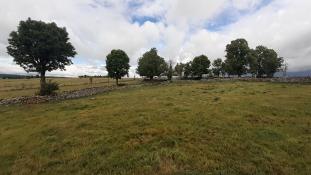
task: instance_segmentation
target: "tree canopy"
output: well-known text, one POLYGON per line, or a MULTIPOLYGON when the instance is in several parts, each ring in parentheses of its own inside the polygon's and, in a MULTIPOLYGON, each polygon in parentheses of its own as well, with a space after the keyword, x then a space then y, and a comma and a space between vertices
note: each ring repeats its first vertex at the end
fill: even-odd
POLYGON ((225 62, 226 66, 226 72, 230 75, 238 75, 239 77, 244 74, 246 73, 247 69, 246 67, 248 62, 247 57, 249 53, 250 48, 249 50, 248 42, 244 39, 236 39, 226 46, 226 58, 225 62))
POLYGON ((177 63, 174 69, 174 71, 179 75, 177 76, 182 77, 182 73, 183 75, 185 65, 182 63, 177 63))
POLYGON ((118 80, 122 78, 124 76, 128 74, 128 71, 130 67, 129 62, 130 59, 129 58, 127 54, 122 50, 113 50, 107 55, 106 64, 106 68, 108 72, 108 76, 112 78, 116 79, 116 83, 118 86, 118 80))
POLYGON ((142 57, 139 59, 138 64, 137 72, 140 76, 144 76, 147 77, 152 80, 154 76, 159 76, 167 71, 168 66, 164 59, 157 54, 157 52, 156 48, 152 48, 151 50, 144 53, 142 57))
POLYGON ((255 52, 257 67, 257 77, 263 77, 263 75, 264 75, 268 77, 273 77, 273 76, 278 70, 282 65, 283 61, 283 59, 278 57, 277 53, 272 49, 268 49, 267 47, 263 46, 257 46, 255 52))
POLYGON ((75 49, 69 41, 68 32, 67 34, 66 28, 61 28, 57 26, 54 22, 50 23, 46 23, 42 21, 37 21, 29 18, 25 21, 21 21, 16 31, 11 32, 8 41, 9 45, 7 49, 8 54, 14 58, 14 62, 22 67, 25 71, 30 72, 38 72, 41 76, 41 90, 46 83, 45 79, 45 75, 46 71, 51 71, 59 69, 61 70, 65 70, 65 66, 72 64, 70 57, 74 57, 76 54, 75 49))
POLYGON ((218 78, 223 71, 222 68, 223 70, 223 62, 221 58, 216 58, 218 59, 214 60, 212 66, 213 64, 213 68, 212 70, 214 75, 218 76, 218 78))
POLYGON ((253 77, 258 75, 258 60, 256 52, 254 49, 250 49, 249 52, 248 56, 247 57, 248 65, 248 69, 247 73, 253 74, 252 75, 253 77))
POLYGON ((192 74, 197 77, 202 78, 203 73, 204 74, 208 74, 209 72, 208 68, 210 67, 210 61, 207 56, 203 55, 199 55, 201 56, 198 56, 193 59, 191 67, 192 67, 192 74))
POLYGON ((190 61, 185 64, 184 65, 184 77, 187 77, 192 76, 192 61, 190 61))
POLYGON ((167 72, 167 76, 168 80, 172 80, 173 74, 173 70, 172 61, 169 61, 168 69, 167 72))

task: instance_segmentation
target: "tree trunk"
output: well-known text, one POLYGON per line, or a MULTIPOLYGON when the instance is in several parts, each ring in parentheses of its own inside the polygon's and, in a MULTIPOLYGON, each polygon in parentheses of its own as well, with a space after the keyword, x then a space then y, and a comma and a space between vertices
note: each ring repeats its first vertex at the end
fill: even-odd
POLYGON ((271 74, 271 73, 266 76, 269 78, 273 78, 274 74, 271 74))
POLYGON ((259 74, 258 72, 257 77, 258 78, 262 78, 262 74, 259 74))
POLYGON ((153 80, 153 76, 150 76, 150 80, 153 80))
POLYGON ((43 89, 43 87, 44 87, 46 83, 45 78, 45 72, 41 72, 40 75, 40 88, 43 89))
POLYGON ((43 91, 45 84, 46 86, 46 81, 45 72, 46 71, 40 73, 40 95, 42 95, 42 91, 43 91))
POLYGON ((116 78, 116 84, 118 87, 118 78, 116 78))

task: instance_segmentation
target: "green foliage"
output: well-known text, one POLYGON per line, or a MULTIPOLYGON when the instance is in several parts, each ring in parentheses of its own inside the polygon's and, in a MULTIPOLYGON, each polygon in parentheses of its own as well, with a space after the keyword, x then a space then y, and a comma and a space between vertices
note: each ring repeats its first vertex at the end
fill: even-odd
POLYGON ((116 79, 116 83, 118 86, 118 79, 120 79, 124 76, 128 74, 128 71, 130 67, 129 62, 129 58, 127 54, 124 51, 120 50, 112 50, 110 54, 107 55, 106 64, 106 68, 108 72, 108 76, 112 78, 116 79))
POLYGON ((167 73, 168 80, 172 80, 173 72, 172 62, 170 60, 169 65, 169 67, 167 73))
POLYGON ((231 41, 231 43, 226 46, 226 53, 227 51, 225 63, 226 65, 226 72, 230 75, 238 75, 239 77, 244 74, 245 74, 247 70, 247 66, 246 68, 248 62, 247 57, 249 53, 249 49, 250 51, 247 41, 244 39, 236 39, 238 40, 231 41))
POLYGON ((59 69, 61 70, 65 70, 65 66, 73 63, 69 57, 74 57, 76 54, 75 49, 69 41, 68 33, 65 28, 60 28, 54 23, 47 23, 40 21, 33 20, 29 18, 25 21, 20 21, 17 31, 11 32, 8 41, 9 45, 7 49, 8 54, 14 58, 14 62, 22 67, 25 71, 30 72, 36 72, 40 73, 41 77, 41 88, 43 88, 45 81, 45 75, 46 71, 51 71, 59 69))
POLYGON ((263 68, 265 73, 267 77, 273 77, 276 72, 280 69, 284 60, 282 58, 278 57, 275 56, 277 56, 276 52, 272 51, 270 51, 271 56, 270 59, 265 59, 263 62, 263 68))
POLYGON ((257 46, 255 52, 255 54, 257 61, 256 60, 257 66, 257 77, 263 77, 263 76, 265 73, 265 71, 263 67, 264 67, 263 65, 265 61, 263 61, 270 58, 268 58, 269 56, 269 49, 267 47, 263 46, 257 46))
POLYGON ((251 48, 247 57, 248 63, 248 73, 252 74, 253 77, 257 75, 259 70, 258 69, 258 60, 257 55, 255 50, 252 49, 251 48))
POLYGON ((226 75, 226 66, 225 62, 222 62, 221 67, 221 73, 223 77, 226 75))
POLYGON ((260 78, 264 74, 268 77, 273 77, 274 73, 277 72, 278 69, 281 68, 283 61, 280 57, 279 59, 278 56, 276 52, 272 49, 268 49, 267 47, 262 46, 258 46, 256 47, 256 51, 258 62, 257 60, 258 66, 258 75, 260 78))
POLYGON ((181 63, 177 63, 174 69, 176 73, 177 73, 179 77, 182 77, 182 74, 184 71, 185 64, 181 63))
POLYGON ((192 61, 189 61, 191 62, 186 62, 188 63, 184 64, 184 77, 189 78, 187 77, 192 76, 192 61))
POLYGON ((263 46, 257 46, 255 50, 251 50, 248 57, 249 63, 249 73, 251 73, 255 75, 260 78, 264 76, 269 77, 273 77, 273 75, 277 72, 279 68, 281 68, 283 61, 283 59, 278 57, 277 53, 272 49, 268 49, 267 47, 263 46))
POLYGON ((230 75, 236 75, 240 76, 246 73, 249 73, 257 77, 272 77, 282 66, 283 62, 283 58, 279 58, 277 54, 273 49, 269 49, 264 46, 257 46, 255 50, 248 47, 248 42, 244 39, 236 39, 226 46, 226 51, 227 53, 224 67, 226 72, 230 75))
POLYGON ((46 83, 42 86, 44 87, 41 87, 39 92, 38 95, 44 95, 42 96, 49 95, 55 95, 56 93, 55 91, 59 90, 59 85, 58 83, 49 81, 49 82, 46 83))
POLYGON ((221 75, 223 71, 224 73, 223 66, 223 62, 221 58, 217 58, 219 59, 214 60, 212 66, 213 64, 213 68, 212 70, 213 74, 217 76, 218 78, 220 75, 220 73, 221 75))
POLYGON ((204 74, 208 74, 209 72, 208 68, 210 67, 210 61, 207 56, 203 55, 202 55, 195 57, 192 62, 191 66, 192 68, 192 72, 193 76, 195 76, 201 78, 202 78, 203 73, 204 74))
POLYGON ((178 65, 181 67, 182 65, 182 69, 184 72, 184 77, 187 78, 191 77, 192 79, 193 77, 202 78, 203 73, 204 74, 208 74, 209 73, 210 61, 207 56, 203 55, 201 55, 196 57, 191 61, 190 61, 185 64, 178 65))
POLYGON ((167 71, 167 64, 163 58, 159 56, 158 56, 156 48, 152 48, 151 50, 143 54, 143 56, 139 59, 138 64, 137 73, 141 76, 143 76, 153 79, 154 76, 159 76, 167 71))

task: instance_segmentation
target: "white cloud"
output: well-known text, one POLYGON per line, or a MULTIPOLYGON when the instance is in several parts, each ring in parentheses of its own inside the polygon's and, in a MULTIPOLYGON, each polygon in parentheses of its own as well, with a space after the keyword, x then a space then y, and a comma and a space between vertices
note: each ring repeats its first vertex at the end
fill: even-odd
POLYGON ((87 74, 101 74, 105 73, 100 67, 105 64, 105 58, 111 49, 124 49, 131 58, 130 64, 134 66, 131 70, 132 74, 141 54, 152 47, 158 47, 160 55, 175 62, 188 61, 191 57, 201 54, 207 54, 212 60, 218 57, 223 57, 226 44, 234 39, 242 37, 247 39, 252 47, 262 44, 277 50, 279 55, 288 59, 291 70, 311 69, 311 25, 309 12, 311 8, 311 2, 307 0, 276 0, 258 10, 258 6, 263 4, 263 0, 196 0, 192 1, 186 0, 95 0, 56 0, 52 1, 46 0, 30 0, 24 1, 16 0, 4 1, 0 2, 0 72, 20 73, 24 71, 14 64, 11 57, 6 54, 7 39, 10 32, 16 28, 20 20, 24 20, 30 17, 37 20, 54 21, 60 26, 66 26, 72 42, 79 54, 76 59, 76 65, 69 66, 66 72, 55 71, 55 74, 68 75, 87 74), (223 25, 220 31, 212 31, 205 25, 216 20, 225 20, 226 16, 218 19, 218 15, 231 15, 226 10, 233 8, 239 11, 248 11, 248 13, 238 15, 237 21, 228 25, 223 25), (145 16, 156 18, 156 22, 131 21, 134 16, 143 18, 145 16))
POLYGON ((232 0, 232 3, 234 7, 240 10, 250 9, 254 8, 262 2, 262 0, 232 0))
POLYGON ((225 1, 225 0, 210 1, 202 0, 191 1, 187 0, 179 0, 168 10, 167 15, 167 21, 170 23, 176 23, 177 25, 181 25, 181 27, 189 27, 189 25, 196 25, 201 23, 213 17, 219 13, 223 9, 225 1))

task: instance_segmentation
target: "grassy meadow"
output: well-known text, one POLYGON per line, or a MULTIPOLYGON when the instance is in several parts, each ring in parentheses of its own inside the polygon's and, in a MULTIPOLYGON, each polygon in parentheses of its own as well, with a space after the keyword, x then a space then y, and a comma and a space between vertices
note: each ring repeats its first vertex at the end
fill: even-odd
MULTIPOLYGON (((33 95, 38 91, 40 83, 40 79, 38 78, 35 78, 31 79, 0 79, 0 99, 7 98, 9 98, 21 96, 29 96, 33 95)), ((89 78, 47 78, 47 81, 50 81, 59 83, 60 88, 59 92, 73 90, 77 90, 85 88, 104 86, 110 86, 115 85, 115 81, 114 79, 102 78, 93 78, 92 85, 90 82, 89 78)), ((125 78, 127 79, 121 79, 120 82, 121 83, 129 84, 137 82, 132 79, 131 79, 125 78)))
POLYGON ((180 81, 166 85, 135 87, 84 98, 44 104, 1 106, 0 111, 0 174, 116 174, 120 175, 133 174, 187 174, 192 175, 215 174, 224 175, 245 174, 306 175, 311 173, 311 85, 271 83, 239 82, 184 82, 180 81))

